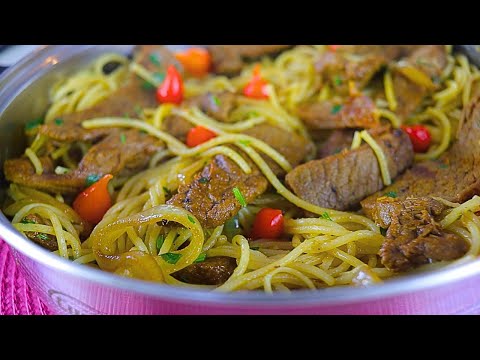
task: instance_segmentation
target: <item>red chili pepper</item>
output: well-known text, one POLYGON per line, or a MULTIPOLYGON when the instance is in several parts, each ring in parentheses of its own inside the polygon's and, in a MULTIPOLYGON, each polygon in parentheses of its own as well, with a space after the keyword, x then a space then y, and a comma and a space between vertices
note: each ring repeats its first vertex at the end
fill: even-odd
POLYGON ((252 239, 266 238, 264 239, 277 239, 283 234, 284 230, 284 218, 281 210, 269 208, 263 208, 256 216, 250 235, 252 239))
POLYGON ((182 52, 175 53, 177 60, 181 62, 186 71, 192 75, 198 77, 202 77, 208 73, 211 67, 212 61, 210 53, 206 49, 198 47, 193 47, 195 48, 190 48, 182 52))
POLYGON ((200 126, 196 126, 195 128, 190 129, 189 133, 188 131, 186 142, 188 147, 194 147, 206 142, 211 139, 216 137, 217 135, 216 133, 204 127, 200 126))
POLYGON ((419 153, 425 153, 428 149, 430 145, 431 141, 431 135, 426 127, 422 125, 415 125, 411 126, 402 126, 402 128, 409 136, 413 146, 414 152, 419 153))
POLYGON ((167 74, 164 80, 157 90, 157 101, 162 104, 165 103, 180 104, 183 100, 183 80, 174 65, 170 65, 167 70, 167 74))
POLYGON ((252 78, 248 84, 245 87, 243 91, 244 95, 250 98, 259 99, 266 99, 269 97, 268 90, 268 82, 261 78, 260 71, 260 65, 257 64, 254 69, 252 78))
POLYGON ((332 52, 336 52, 336 50, 342 45, 328 45, 328 47, 332 52))
POLYGON ((114 177, 110 174, 107 174, 98 181, 83 191, 78 195, 73 203, 73 208, 81 218, 91 223, 96 224, 100 222, 105 214, 112 205, 111 198, 107 188, 109 181, 114 177))

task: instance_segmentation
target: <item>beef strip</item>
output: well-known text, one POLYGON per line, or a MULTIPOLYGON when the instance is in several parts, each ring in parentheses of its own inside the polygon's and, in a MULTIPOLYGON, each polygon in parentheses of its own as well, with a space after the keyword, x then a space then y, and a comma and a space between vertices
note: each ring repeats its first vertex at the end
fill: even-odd
POLYGON ((335 130, 331 132, 331 133, 325 141, 317 144, 317 159, 321 159, 329 156, 337 154, 346 149, 350 149, 354 136, 355 130, 346 129, 344 130, 335 130))
POLYGON ((431 196, 440 197, 453 202, 461 203, 469 199, 474 195, 480 195, 480 153, 478 143, 480 136, 480 97, 476 97, 467 107, 464 112, 462 125, 459 129, 459 138, 446 153, 437 160, 426 161, 416 164, 392 184, 381 192, 372 195, 361 202, 364 212, 371 217, 375 210, 377 198, 388 192, 395 192, 400 200, 410 196, 417 197, 431 196))
MULTIPOLYGON (((25 235, 31 240, 48 250, 53 251, 58 250, 58 243, 55 236, 48 234, 37 232, 25 232, 25 235)), ((22 221, 22 222, 35 224, 46 225, 46 223, 39 215, 35 214, 28 214, 22 221)))
POLYGON ((307 128, 314 130, 341 129, 348 128, 372 128, 376 127, 380 124, 378 116, 376 114, 376 108, 374 103, 368 96, 356 96, 350 98, 343 104, 326 101, 315 103, 301 105, 298 109, 297 114, 305 124, 307 128))
POLYGON ((171 275, 176 279, 190 284, 207 285, 220 285, 226 282, 233 273, 237 266, 236 259, 234 258, 222 256, 212 257, 206 258, 204 262, 191 264, 185 268, 174 273, 171 275))
POLYGON ((92 174, 100 175, 111 174, 115 176, 126 176, 145 168, 152 155, 165 147, 161 140, 134 129, 122 131, 117 129, 110 129, 110 135, 92 147, 83 158, 79 164, 78 168, 64 175, 55 175, 52 161, 48 158, 41 158, 44 166, 44 172, 40 175, 36 174, 34 168, 29 159, 23 158, 6 160, 4 166, 4 172, 7 180, 19 184, 52 193, 76 193, 84 188, 87 177, 92 174))
POLYGON ((267 190, 268 182, 257 167, 246 156, 245 158, 252 168, 252 172, 248 175, 235 163, 231 160, 223 155, 216 155, 203 169, 200 173, 196 175, 191 183, 179 186, 178 193, 171 198, 167 203, 181 207, 193 213, 206 228, 213 228, 220 225, 233 216, 240 210, 242 206, 234 196, 233 187, 239 188, 247 204, 267 190))
POLYGON ((239 73, 245 64, 245 60, 253 60, 265 55, 273 55, 291 47, 291 45, 209 45, 207 48, 211 55, 213 63, 213 70, 216 74, 235 75, 239 73))
MULTIPOLYGON (((321 159, 308 162, 293 169, 286 177, 286 182, 296 195, 307 201, 320 206, 340 210, 346 210, 355 207, 362 199, 384 187, 377 158, 370 146, 365 144, 356 149, 344 152, 321 159)), ((390 175, 393 180, 413 163, 413 149, 408 135, 401 130, 397 129, 390 133, 380 136, 376 140, 386 156, 390 175)))
POLYGON ((454 260, 464 255, 468 250, 468 244, 461 238, 453 234, 443 231, 434 218, 440 215, 444 208, 443 204, 431 198, 408 198, 401 200, 388 197, 382 197, 377 200, 377 206, 372 214, 373 220, 383 228, 388 228, 385 241, 381 248, 380 253, 383 265, 393 271, 401 272, 417 266, 435 261, 454 260))
MULTIPOLYGON (((110 128, 89 129, 85 129, 80 125, 83 121, 95 118, 108 116, 119 117, 139 117, 136 112, 138 107, 143 108, 156 107, 158 104, 154 91, 143 88, 144 81, 140 79, 137 75, 132 73, 121 87, 105 99, 92 107, 88 109, 62 116, 63 123, 60 127, 54 123, 46 124, 39 127, 39 133, 55 140, 63 142, 84 141, 97 141, 110 133, 110 128)), ((156 45, 143 45, 136 47, 135 54, 136 61, 150 71, 165 71, 166 67, 171 64, 175 64, 180 68, 174 56, 169 50, 162 46, 156 45), (156 54, 158 59, 162 62, 160 66, 156 65, 151 59, 152 54, 156 54)))
POLYGON ((392 76, 394 92, 398 105, 396 112, 401 118, 406 119, 418 109, 424 98, 433 92, 438 87, 434 82, 438 82, 439 78, 447 64, 447 53, 444 45, 425 45, 419 47, 407 58, 392 67, 393 74, 392 76), (404 72, 405 67, 411 67, 422 73, 431 80, 431 86, 426 86, 420 85, 405 76, 404 72))

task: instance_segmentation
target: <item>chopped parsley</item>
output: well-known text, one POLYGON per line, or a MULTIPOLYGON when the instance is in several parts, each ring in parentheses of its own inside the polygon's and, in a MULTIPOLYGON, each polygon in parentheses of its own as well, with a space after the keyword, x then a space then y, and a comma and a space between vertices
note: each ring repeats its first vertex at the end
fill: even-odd
POLYGON ((211 99, 214 105, 216 105, 218 108, 221 104, 220 100, 217 96, 213 95, 212 94, 211 99))
POLYGON ((334 84, 337 86, 341 86, 343 82, 341 77, 338 75, 334 77, 334 84))
POLYGON ((26 123, 25 127, 25 131, 29 131, 34 129, 40 125, 44 123, 44 119, 40 118, 38 118, 33 120, 32 120, 26 123))
POLYGON ((168 263, 171 264, 176 264, 180 258, 181 258, 182 254, 174 253, 167 253, 159 255, 168 263))
POLYGON ((384 236, 386 236, 387 229, 385 229, 381 227, 380 228, 380 233, 384 236))
POLYGON ((149 60, 152 61, 150 62, 157 66, 161 66, 161 64, 160 60, 158 56, 159 55, 155 53, 151 53, 149 56, 149 60))
POLYGON ((32 220, 25 218, 24 217, 21 221, 22 224, 36 224, 36 222, 32 220))
POLYGON ((206 184, 210 181, 209 179, 205 177, 202 177, 197 181, 202 184, 206 184))
POLYGON ((54 121, 55 125, 59 126, 63 125, 64 121, 64 120, 60 118, 56 118, 54 121))
POLYGON ((242 206, 242 207, 246 207, 247 205, 246 201, 243 195, 240 190, 236 187, 234 187, 233 190, 232 189, 234 195, 237 200, 242 206))
POLYGON ((37 236, 37 238, 38 238, 45 241, 49 240, 49 238, 47 234, 43 233, 39 233, 37 236))
POLYGON ((251 112, 247 113, 247 117, 251 118, 256 117, 260 116, 259 115, 259 113, 255 111, 249 111, 251 112))
POLYGON ((392 198, 397 198, 397 193, 394 191, 390 191, 386 193, 385 196, 392 198))
POLYGON ((168 197, 170 197, 172 194, 171 190, 164 186, 163 185, 163 190, 167 196, 168 197))
POLYGON ((142 85, 142 88, 145 90, 154 90, 155 88, 155 86, 149 82, 145 81, 144 81, 142 85))
POLYGON ((122 144, 126 144, 126 136, 123 132, 120 136, 120 140, 122 144))
POLYGON ((239 140, 239 143, 244 146, 248 147, 251 143, 251 141, 249 140, 239 140))
POLYGON ((335 115, 336 114, 341 111, 341 110, 343 106, 339 104, 335 105, 334 105, 331 110, 331 114, 335 115))
POLYGON ((444 163, 441 163, 439 166, 440 168, 445 169, 449 167, 449 165, 444 163))
POLYGON ((194 262, 195 263, 200 263, 205 261, 206 257, 206 253, 201 253, 198 257, 194 262))
POLYGON ((160 250, 163 245, 164 241, 164 235, 160 235, 160 237, 159 235, 156 241, 156 246, 158 251, 160 250))
POLYGON ((87 176, 86 181, 85 183, 87 187, 91 186, 92 185, 98 181, 100 180, 101 176, 98 174, 91 174, 87 176))
POLYGON ((163 82, 165 78, 165 74, 163 73, 156 72, 152 74, 153 78, 159 83, 162 83, 163 82))
POLYGON ((192 216, 188 215, 187 216, 188 220, 193 224, 195 224, 196 223, 194 218, 192 216))
POLYGON ((328 213, 329 212, 325 212, 321 214, 321 218, 326 220, 333 221, 328 213))

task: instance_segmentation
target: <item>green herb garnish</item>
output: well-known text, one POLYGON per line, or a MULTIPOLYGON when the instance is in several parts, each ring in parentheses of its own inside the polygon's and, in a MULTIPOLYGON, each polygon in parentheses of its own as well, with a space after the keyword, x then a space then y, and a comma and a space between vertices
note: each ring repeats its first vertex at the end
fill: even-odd
POLYGON ((214 95, 212 96, 211 97, 211 98, 214 104, 218 107, 219 107, 221 103, 218 97, 214 95))
POLYGON ((193 224, 195 224, 196 223, 194 218, 192 216, 188 215, 187 216, 188 220, 193 224))
POLYGON ((154 90, 156 87, 152 84, 150 82, 144 81, 142 84, 142 88, 145 90, 154 90))
POLYGON ((123 132, 120 136, 120 140, 122 144, 126 144, 126 136, 123 132))
POLYGON ((251 111, 247 113, 247 117, 251 118, 256 117, 260 116, 259 115, 259 113, 255 111, 251 111))
POLYGON ((163 190, 167 196, 168 197, 172 196, 172 194, 171 190, 164 186, 163 185, 163 190))
POLYGON ((22 224, 36 224, 36 222, 32 220, 25 218, 24 217, 21 221, 22 224))
POLYGON ((335 115, 336 114, 341 111, 341 110, 343 106, 339 104, 332 106, 331 114, 335 115))
POLYGON ((160 250, 163 245, 164 241, 164 235, 160 235, 160 237, 159 235, 156 241, 156 246, 158 251, 160 250))
POLYGON ((394 191, 390 191, 386 193, 385 196, 392 198, 397 198, 397 193, 394 191))
POLYGON ((38 238, 45 241, 49 240, 49 238, 47 234, 43 233, 39 233, 37 236, 37 238, 38 238))
POLYGON ((55 125, 59 126, 63 125, 64 121, 64 120, 60 118, 56 118, 54 121, 55 125))
POLYGON ((239 140, 239 143, 244 146, 248 147, 251 143, 251 141, 249 140, 239 140))
POLYGON ((337 86, 341 86, 343 82, 341 77, 338 75, 336 76, 335 76, 334 80, 334 84, 337 86))
POLYGON ((155 53, 151 53, 149 56, 149 60, 155 65, 157 66, 161 66, 161 64, 160 60, 158 56, 159 55, 155 53))
POLYGON ((449 167, 449 165, 444 163, 443 163, 439 165, 440 168, 445 169, 449 167))
POLYGON ((321 218, 326 220, 333 221, 327 212, 323 212, 325 213, 321 214, 321 218))
POLYGON ((181 258, 182 254, 174 253, 167 253, 159 255, 168 263, 171 264, 176 264, 180 258, 181 258))
POLYGON ((200 263, 205 261, 206 257, 206 253, 201 253, 198 257, 194 262, 195 263, 200 263))
POLYGON ((236 187, 234 187, 233 190, 232 189, 234 195, 237 200, 242 206, 242 207, 246 207, 247 205, 246 201, 243 195, 240 190, 236 187))
POLYGON ((380 231, 383 236, 386 236, 387 229, 381 228, 380 226, 380 231))
POLYGON ((153 78, 159 83, 162 83, 163 82, 165 78, 165 74, 163 73, 156 72, 152 74, 153 78))
POLYGON ((86 181, 85 183, 87 187, 91 186, 92 185, 98 181, 100 180, 101 176, 97 174, 91 174, 87 176, 86 181))
POLYGON ((29 131, 32 130, 40 125, 41 125, 44 123, 44 119, 40 118, 39 118, 32 120, 26 123, 25 127, 25 131, 29 131))
POLYGON ((201 177, 198 181, 199 183, 204 184, 208 183, 210 181, 209 179, 205 177, 201 177))

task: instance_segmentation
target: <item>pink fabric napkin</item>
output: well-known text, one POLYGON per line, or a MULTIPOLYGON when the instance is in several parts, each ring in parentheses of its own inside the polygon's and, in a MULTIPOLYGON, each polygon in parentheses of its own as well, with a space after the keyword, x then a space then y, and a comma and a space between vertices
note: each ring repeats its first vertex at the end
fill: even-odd
POLYGON ((0 240, 0 315, 49 315, 51 312, 32 291, 19 271, 16 265, 15 260, 8 245, 2 240, 0 240))

